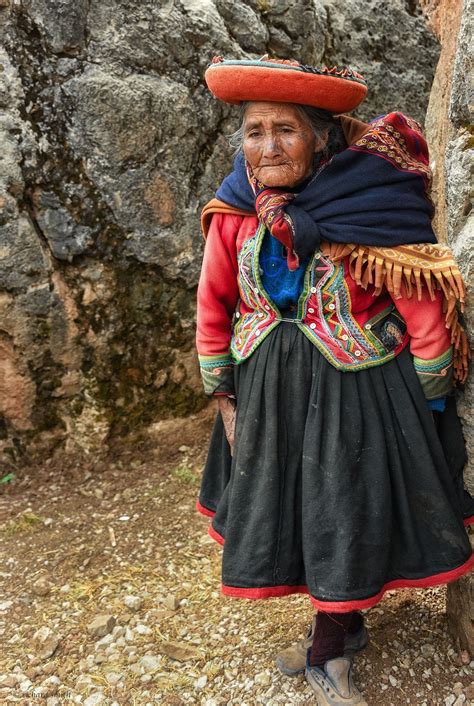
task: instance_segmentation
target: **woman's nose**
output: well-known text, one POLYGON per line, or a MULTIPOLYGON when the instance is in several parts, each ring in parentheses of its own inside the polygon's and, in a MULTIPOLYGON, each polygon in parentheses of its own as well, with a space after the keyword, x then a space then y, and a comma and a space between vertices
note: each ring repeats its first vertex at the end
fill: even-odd
POLYGON ((281 149, 277 139, 273 136, 269 136, 265 138, 263 148, 263 156, 268 157, 273 157, 277 156, 281 153, 281 149))

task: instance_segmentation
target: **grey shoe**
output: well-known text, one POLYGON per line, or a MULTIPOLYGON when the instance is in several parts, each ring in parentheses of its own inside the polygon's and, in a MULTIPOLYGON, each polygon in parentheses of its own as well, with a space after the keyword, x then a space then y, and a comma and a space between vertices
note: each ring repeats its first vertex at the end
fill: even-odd
POLYGON ((307 664, 305 672, 306 679, 316 696, 317 700, 318 706, 369 706, 358 689, 354 686, 352 678, 352 668, 351 659, 346 657, 342 657, 330 660, 326 663, 323 670, 317 667, 313 667, 307 664))
MULTIPOLYGON (((276 665, 281 672, 288 676, 295 676, 305 671, 306 663, 307 650, 312 645, 316 621, 316 616, 315 614, 306 638, 280 652, 275 659, 276 665)), ((345 645, 344 656, 351 656, 365 648, 368 642, 368 632, 364 624, 357 633, 347 635, 345 641, 345 645)))

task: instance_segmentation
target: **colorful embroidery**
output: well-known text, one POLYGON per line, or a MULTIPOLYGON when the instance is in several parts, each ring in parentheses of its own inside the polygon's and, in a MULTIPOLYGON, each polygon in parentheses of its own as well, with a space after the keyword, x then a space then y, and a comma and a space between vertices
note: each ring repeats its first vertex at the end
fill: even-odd
MULTIPOLYGON (((344 277, 344 268, 341 263, 337 264, 320 253, 316 253, 310 261, 306 270, 304 288, 299 300, 297 318, 287 320, 298 326, 328 360, 338 369, 349 370, 365 368, 380 364, 394 357, 393 348, 386 348, 372 332, 370 321, 362 329, 351 314, 351 301, 348 287, 344 277)), ((283 320, 280 312, 271 302, 262 285, 259 272, 259 254, 265 231, 265 224, 261 224, 255 235, 244 243, 238 255, 240 299, 250 311, 237 318, 231 342, 231 352, 234 362, 239 363, 249 357, 269 332, 283 320)), ((385 314, 390 314, 394 307, 390 307, 385 314)), ((380 320, 379 314, 375 319, 380 320)))
POLYGON ((430 188, 432 175, 427 158, 428 151, 421 127, 417 122, 401 113, 392 113, 372 123, 370 131, 348 148, 352 151, 358 151, 375 153, 387 160, 398 169, 414 173, 422 176, 428 192, 430 188))
POLYGON ((386 350, 371 334, 371 323, 364 330, 359 326, 351 313, 351 304, 349 291, 344 278, 344 268, 342 264, 335 264, 328 258, 319 253, 310 264, 307 291, 309 295, 305 307, 305 318, 310 324, 303 323, 299 326, 310 339, 333 365, 341 369, 368 367, 379 364, 388 359, 386 350), (316 314, 322 311, 323 317, 316 314))
POLYGON ((257 64, 255 60, 238 60, 234 61, 228 60, 226 61, 221 55, 212 57, 211 64, 216 64, 225 63, 230 65, 234 63, 251 66, 259 64, 268 66, 277 65, 281 67, 324 76, 331 76, 348 80, 352 80, 362 84, 367 85, 363 76, 353 69, 343 66, 334 66, 330 68, 326 66, 320 67, 314 67, 310 65, 304 65, 295 60, 273 58, 265 55, 260 58, 257 64))
POLYGON ((239 277, 239 288, 241 299, 251 311, 238 318, 234 330, 231 342, 231 353, 235 361, 239 362, 247 358, 255 349, 260 342, 274 327, 277 323, 276 319, 280 312, 272 305, 263 288, 260 278, 258 256, 265 232, 265 224, 261 223, 254 236, 245 242, 238 255, 239 277))
POLYGON ((324 75, 353 80, 366 85, 366 82, 362 75, 353 69, 346 67, 342 67, 336 66, 329 68, 325 66, 318 68, 306 65, 300 65, 303 71, 311 73, 315 73, 320 75, 324 75))
POLYGON ((413 360, 415 369, 417 373, 424 392, 427 399, 436 399, 445 395, 451 391, 452 387, 453 363, 453 349, 452 345, 447 351, 434 359, 426 360, 421 359, 415 356, 413 360))
POLYGON ((382 342, 386 349, 390 350, 395 348, 402 343, 403 339, 403 334, 401 328, 393 321, 387 321, 383 326, 381 331, 380 338, 382 342))
POLYGON ((227 393, 233 393, 234 389, 233 376, 233 361, 230 355, 226 356, 208 356, 198 355, 199 362, 205 394, 215 394, 216 392, 227 393))

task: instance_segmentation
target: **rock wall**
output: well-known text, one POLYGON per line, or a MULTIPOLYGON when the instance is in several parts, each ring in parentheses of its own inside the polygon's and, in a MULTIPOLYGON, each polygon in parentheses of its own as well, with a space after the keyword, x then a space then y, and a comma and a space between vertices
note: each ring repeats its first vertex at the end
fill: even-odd
POLYGON ((199 212, 231 164, 225 136, 235 128, 234 112, 209 97, 201 77, 213 54, 239 57, 269 53, 310 63, 350 63, 366 75, 371 91, 358 116, 366 119, 397 108, 423 121, 439 47, 415 0, 359 3, 354 0, 142 0, 0 0, 0 23, 4 40, 0 61, 0 438, 3 456, 82 448, 89 452, 107 443, 111 435, 124 434, 162 416, 190 412, 204 405, 193 348, 195 295, 202 249, 199 233, 199 212))
MULTIPOLYGON (((426 119, 427 137, 431 147, 431 154, 437 197, 437 229, 440 239, 445 241, 453 248, 467 287, 467 296, 464 317, 472 343, 474 339, 474 216, 472 211, 474 162, 473 91, 470 76, 473 66, 474 53, 471 40, 474 27, 474 0, 452 3, 447 0, 438 0, 435 7, 430 8, 433 27, 440 37, 442 44, 442 50, 431 93, 426 119)), ((470 459, 474 459, 474 387, 471 375, 463 395, 459 396, 458 408, 461 413, 470 459)), ((474 493, 474 465, 471 460, 466 476, 469 487, 474 493)))
MULTIPOLYGON (((428 138, 432 144, 438 209, 437 224, 440 235, 446 239, 453 249, 467 285, 467 294, 465 318, 471 342, 474 341, 474 216, 472 211, 474 162, 473 94, 472 77, 474 53, 472 42, 474 27, 474 0, 453 3, 448 0, 432 0, 428 9, 433 27, 442 42, 442 51, 432 90, 427 117, 428 138)), ((474 576, 470 575, 448 587, 447 613, 452 630, 461 648, 474 654, 474 576)), ((465 475, 470 491, 474 494, 474 384, 472 374, 463 395, 459 395, 458 407, 462 420, 470 460, 465 475)))

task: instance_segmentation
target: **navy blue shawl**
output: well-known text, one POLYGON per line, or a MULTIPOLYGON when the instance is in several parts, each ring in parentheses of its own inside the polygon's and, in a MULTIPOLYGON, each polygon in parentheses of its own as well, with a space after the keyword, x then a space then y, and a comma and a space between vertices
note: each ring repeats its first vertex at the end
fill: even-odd
MULTIPOLYGON (((406 244, 437 243, 431 221, 435 210, 428 194, 430 177, 426 144, 417 123, 399 113, 392 113, 372 123, 370 131, 362 139, 335 155, 327 165, 309 181, 285 210, 294 223, 294 250, 300 258, 306 257, 319 247, 321 239, 332 242, 361 244, 369 246, 390 247, 406 244)), ((237 155, 233 172, 224 179, 216 194, 218 199, 239 209, 255 211, 254 196, 247 178, 243 155, 237 155)))

